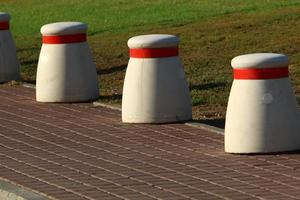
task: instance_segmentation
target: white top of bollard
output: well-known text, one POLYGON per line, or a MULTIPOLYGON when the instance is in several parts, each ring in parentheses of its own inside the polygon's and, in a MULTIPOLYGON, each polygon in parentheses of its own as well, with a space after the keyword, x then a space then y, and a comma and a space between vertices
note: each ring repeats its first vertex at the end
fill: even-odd
POLYGON ((288 57, 287 56, 282 54, 268 53, 255 53, 253 54, 249 54, 238 56, 232 59, 231 64, 233 68, 272 68, 287 67, 289 63, 288 57))
POLYGON ((128 44, 129 48, 133 48, 137 49, 142 48, 159 48, 174 47, 178 46, 179 42, 179 38, 173 35, 161 34, 151 34, 147 35, 142 35, 133 37, 128 40, 128 44))
POLYGON ((41 32, 44 35, 69 35, 86 33, 87 29, 87 24, 79 22, 59 22, 55 23, 47 24, 43 26, 42 25, 41 32))
POLYGON ((10 19, 10 15, 9 14, 4 12, 0 12, 0 22, 8 22, 10 19))

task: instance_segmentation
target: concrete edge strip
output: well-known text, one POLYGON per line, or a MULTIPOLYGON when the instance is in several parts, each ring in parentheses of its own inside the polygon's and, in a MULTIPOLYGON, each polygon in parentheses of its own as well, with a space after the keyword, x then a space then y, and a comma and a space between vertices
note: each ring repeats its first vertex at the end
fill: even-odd
POLYGON ((42 195, 42 194, 31 191, 28 189, 20 185, 14 183, 8 180, 4 179, 0 177, 0 198, 2 192, 2 197, 6 199, 4 200, 20 200, 18 199, 27 200, 51 200, 45 196, 42 195))
MULTIPOLYGON (((187 122, 186 125, 191 126, 193 127, 202 129, 208 131, 219 134, 224 135, 224 129, 223 129, 209 125, 203 123, 195 122, 187 122)), ((120 110, 123 110, 119 107, 95 101, 95 102, 91 103, 95 106, 99 106, 107 108, 114 110, 122 111, 120 110)), ((35 88, 35 85, 26 83, 21 84, 25 87, 30 88, 35 88)))
MULTIPOLYGON (((222 135, 224 135, 224 129, 223 129, 209 125, 202 123, 196 122, 190 121, 192 122, 186 122, 185 125, 190 126, 197 128, 198 128, 215 133, 222 135)), ((103 103, 97 102, 93 102, 94 107, 95 106, 99 106, 112 109, 115 110, 121 111, 122 109, 119 107, 114 106, 103 103)))
POLYGON ((99 102, 95 101, 94 103, 93 101, 93 106, 99 106, 107 108, 114 110, 116 110, 121 111, 122 109, 120 107, 114 106, 99 102))
MULTIPOLYGON (((202 123, 196 122, 192 122, 192 121, 190 122, 186 122, 185 125, 190 126, 197 128, 198 128, 212 132, 219 134, 224 135, 224 129, 223 129, 209 125, 202 123)), ((119 107, 114 106, 103 103, 97 102, 93 102, 94 107, 95 106, 99 106, 112 109, 115 110, 121 111, 122 109, 119 107)))
POLYGON ((22 86, 26 88, 35 88, 37 87, 33 84, 27 83, 22 83, 22 86))
POLYGON ((212 132, 217 134, 224 135, 224 129, 223 129, 209 125, 203 123, 195 122, 186 122, 188 123, 184 123, 188 126, 190 126, 201 129, 212 132))

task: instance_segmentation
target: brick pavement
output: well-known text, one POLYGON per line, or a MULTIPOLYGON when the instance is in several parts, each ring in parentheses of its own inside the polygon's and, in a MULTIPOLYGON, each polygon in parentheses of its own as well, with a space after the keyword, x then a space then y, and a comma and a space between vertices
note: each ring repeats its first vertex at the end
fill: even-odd
POLYGON ((300 152, 286 154, 270 155, 232 155, 223 153, 223 136, 200 129, 182 124, 144 125, 122 124, 120 120, 120 112, 102 107, 96 107, 88 103, 68 104, 44 104, 35 102, 33 89, 16 86, 0 85, 0 178, 24 187, 51 199, 62 200, 100 200, 123 199, 137 200, 164 199, 176 200, 181 199, 281 199, 285 200, 294 199, 300 199, 300 152))

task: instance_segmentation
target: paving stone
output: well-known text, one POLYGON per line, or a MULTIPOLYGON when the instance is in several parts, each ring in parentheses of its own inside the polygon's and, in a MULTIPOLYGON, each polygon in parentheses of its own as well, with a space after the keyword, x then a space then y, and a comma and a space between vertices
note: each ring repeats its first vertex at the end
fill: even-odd
POLYGON ((17 86, 0 85, 0 178, 5 179, 48 197, 59 200, 90 199, 192 199, 299 199, 300 173, 300 153, 265 155, 232 155, 223 153, 223 136, 195 127, 191 127, 184 124, 164 124, 160 125, 138 124, 122 124, 120 111, 98 106, 94 106, 90 103, 54 104, 36 103, 34 89, 17 86))

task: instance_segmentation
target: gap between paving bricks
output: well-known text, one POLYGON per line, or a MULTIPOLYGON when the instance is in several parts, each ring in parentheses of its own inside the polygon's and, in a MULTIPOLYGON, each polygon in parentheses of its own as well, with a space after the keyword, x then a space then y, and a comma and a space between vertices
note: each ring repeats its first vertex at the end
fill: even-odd
POLYGON ((33 192, 26 189, 21 186, 14 184, 4 180, 0 179, 0 199, 3 200, 50 200, 50 199, 39 194, 33 192))
MULTIPOLYGON (((194 122, 193 121, 189 122, 186 122, 185 124, 193 127, 202 129, 208 131, 219 134, 224 135, 224 129, 219 128, 217 127, 202 123, 198 122, 194 122)), ((103 103, 95 101, 95 102, 91 103, 95 106, 99 106, 104 107, 115 110, 121 111, 121 107, 110 105, 103 103)), ((33 84, 25 83, 21 84, 25 87, 30 88, 35 88, 35 85, 33 84)))

